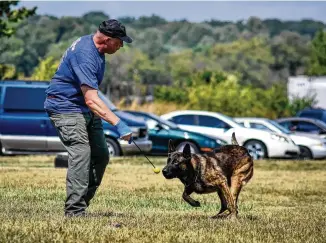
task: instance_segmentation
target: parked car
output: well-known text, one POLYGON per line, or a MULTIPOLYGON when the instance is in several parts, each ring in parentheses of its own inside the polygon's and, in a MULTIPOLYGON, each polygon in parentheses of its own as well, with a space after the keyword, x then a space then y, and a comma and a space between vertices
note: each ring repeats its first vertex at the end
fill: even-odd
POLYGON ((300 149, 300 157, 298 158, 305 159, 318 159, 326 157, 326 147, 325 140, 320 138, 315 135, 303 135, 299 133, 293 132, 280 125, 276 122, 272 120, 265 118, 258 118, 242 117, 240 118, 234 118, 234 120, 248 128, 253 128, 260 129, 272 132, 275 132, 279 134, 288 135, 294 142, 294 143, 298 145, 300 149))
POLYGON ((231 118, 220 113, 203 111, 189 110, 185 110, 181 111, 175 111, 161 116, 163 119, 171 121, 177 124, 183 129, 209 135, 210 136, 217 136, 225 140, 229 143, 231 143, 231 136, 234 131, 240 145, 246 147, 251 155, 254 159, 271 158, 290 158, 297 157, 300 151, 298 146, 294 144, 292 140, 288 136, 256 129, 246 128, 235 121, 231 118))
POLYGON ((174 142, 177 151, 183 151, 184 146, 188 143, 190 145, 192 153, 202 153, 211 151, 215 148, 218 148, 222 146, 227 144, 227 142, 221 139, 209 137, 209 136, 198 133, 187 131, 180 128, 173 122, 167 121, 152 113, 143 112, 137 111, 124 111, 141 118, 145 120, 147 124, 149 133, 149 138, 153 144, 151 154, 160 154, 166 155, 168 152, 168 142, 170 139, 174 142))
POLYGON ((326 111, 325 109, 317 108, 308 108, 298 112, 296 115, 296 117, 308 118, 320 120, 326 123, 326 111))
MULTIPOLYGON (((110 109, 112 111, 130 127, 133 133, 132 136, 138 147, 144 152, 150 152, 152 148, 152 142, 148 136, 148 130, 146 122, 142 120, 131 114, 118 110, 116 106, 101 92, 99 92, 99 96, 102 100, 110 109)), ((111 156, 128 155, 141 153, 136 146, 132 143, 130 144, 126 141, 118 139, 120 147, 110 153, 111 156)), ((102 120, 104 132, 108 137, 112 131, 116 131, 115 127, 103 120, 102 120)), ((110 145, 109 148, 110 150, 110 145)))
POLYGON ((284 118, 276 119, 275 121, 279 123, 282 126, 293 132, 299 132, 302 134, 308 135, 311 134, 315 134, 319 136, 320 138, 325 139, 326 137, 326 124, 320 120, 316 119, 307 118, 299 117, 287 117, 289 118, 284 118))
MULTIPOLYGON (((48 86, 49 82, 33 81, 0 81, 0 152, 4 154, 53 154, 65 152, 65 149, 61 143, 56 131, 44 109, 45 90, 48 86)), ((112 111, 131 127, 136 143, 145 151, 151 151, 152 143, 148 138, 146 123, 129 114, 119 111, 116 108, 112 111)), ((127 154, 134 154, 139 152, 138 148, 134 145, 126 142, 119 139, 116 129, 108 123, 103 121, 103 125, 109 150, 111 156, 115 156, 127 154)), ((100 92, 101 99, 107 104, 112 104, 104 95, 100 92)))

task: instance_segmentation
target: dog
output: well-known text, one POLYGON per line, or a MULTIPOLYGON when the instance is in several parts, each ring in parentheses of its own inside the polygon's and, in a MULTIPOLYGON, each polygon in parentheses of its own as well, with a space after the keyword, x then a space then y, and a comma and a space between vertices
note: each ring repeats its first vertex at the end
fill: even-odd
POLYGON ((168 157, 166 166, 162 170, 163 176, 168 179, 178 178, 185 185, 182 198, 193 207, 200 207, 200 203, 189 196, 194 192, 200 194, 217 192, 221 202, 221 207, 219 212, 211 218, 236 218, 238 214, 237 206, 239 194, 242 188, 253 177, 253 160, 246 148, 239 145, 233 132, 231 145, 226 145, 205 154, 192 154, 188 143, 181 152, 176 151, 171 139, 169 140, 168 149, 168 157))

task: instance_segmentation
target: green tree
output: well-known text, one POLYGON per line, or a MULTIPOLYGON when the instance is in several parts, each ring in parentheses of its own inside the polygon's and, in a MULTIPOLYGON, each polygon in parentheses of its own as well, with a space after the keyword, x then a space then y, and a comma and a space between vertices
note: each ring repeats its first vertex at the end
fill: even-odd
POLYGON ((206 56, 217 63, 221 68, 223 70, 230 73, 238 73, 240 77, 239 82, 242 85, 253 85, 259 87, 265 87, 265 88, 270 86, 270 80, 271 72, 270 65, 274 62, 274 58, 271 52, 270 46, 265 38, 256 38, 256 37, 249 40, 245 40, 241 39, 237 41, 230 43, 221 44, 219 43, 213 46, 208 52, 206 56))
POLYGON ((15 31, 15 26, 11 23, 16 23, 21 20, 33 15, 34 15, 37 8, 35 7, 31 9, 28 9, 24 7, 13 9, 12 8, 17 5, 19 1, 0 1, 0 37, 5 37, 3 36, 9 37, 13 35, 15 31))
POLYGON ((83 15, 82 18, 83 19, 89 23, 95 25, 97 27, 99 26, 102 21, 109 19, 109 16, 104 13, 105 12, 97 11, 92 11, 94 12, 89 12, 83 15))
POLYGON ((17 72, 16 74, 15 66, 11 65, 8 65, 0 64, 0 78, 4 80, 6 80, 13 79, 17 77, 17 72))
POLYGON ((55 60, 51 57, 49 57, 45 59, 40 61, 39 65, 36 67, 31 78, 32 79, 34 80, 47 81, 51 79, 55 73, 58 67, 59 63, 60 62, 55 60))
POLYGON ((317 76, 326 75, 326 32, 325 32, 321 30, 316 33, 316 34, 311 44, 311 51, 310 58, 308 66, 307 74, 313 76, 317 76))
POLYGON ((294 76, 303 73, 299 73, 304 66, 306 62, 309 55, 309 44, 308 46, 309 39, 306 38, 295 32, 283 31, 279 35, 272 38, 270 42, 271 48, 272 53, 275 59, 275 61, 271 67, 275 72, 280 72, 286 70, 287 76, 279 76, 278 79, 281 80, 286 80, 288 75, 294 76))
POLYGON ((315 96, 311 96, 313 97, 295 98, 288 104, 287 109, 287 115, 291 116, 295 116, 297 113, 298 112, 308 107, 311 107, 317 104, 317 102, 315 98, 315 96))
MULTIPOLYGON (((15 34, 16 27, 18 22, 30 16, 35 14, 36 8, 31 9, 27 9, 24 7, 13 9, 12 8, 18 4, 18 1, 0 1, 0 37, 1 41, 0 52, 0 79, 8 79, 17 77, 16 70, 16 66, 12 64, 12 61, 8 66, 8 62, 3 61, 7 59, 4 53, 10 45, 4 37, 10 37, 15 34)), ((7 53, 7 57, 10 56, 15 56, 18 52, 16 48, 12 53, 7 53)), ((16 43, 12 43, 13 45, 16 43)))

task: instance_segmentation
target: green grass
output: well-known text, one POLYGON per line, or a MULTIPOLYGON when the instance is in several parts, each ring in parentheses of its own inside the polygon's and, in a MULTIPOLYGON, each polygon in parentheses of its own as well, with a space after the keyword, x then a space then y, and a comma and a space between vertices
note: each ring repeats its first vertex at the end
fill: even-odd
MULTIPOLYGON (((154 174, 151 167, 143 157, 129 157, 112 159, 107 169, 103 182, 88 211, 92 213, 90 218, 66 219, 62 216, 65 196, 65 181, 66 169, 53 168, 53 156, 0 156, 0 226, 0 242, 274 242, 326 242, 326 161, 267 161, 255 162, 254 177, 246 186, 240 195, 239 220, 213 220, 208 217, 215 215, 219 209, 219 199, 215 193, 203 195, 193 194, 193 197, 201 202, 202 208, 192 208, 181 199, 183 188, 179 180, 165 180, 161 174, 154 174), (121 224, 120 228, 113 227, 117 223, 121 224)), ((166 159, 153 157, 153 162, 161 168, 164 164, 166 159)))

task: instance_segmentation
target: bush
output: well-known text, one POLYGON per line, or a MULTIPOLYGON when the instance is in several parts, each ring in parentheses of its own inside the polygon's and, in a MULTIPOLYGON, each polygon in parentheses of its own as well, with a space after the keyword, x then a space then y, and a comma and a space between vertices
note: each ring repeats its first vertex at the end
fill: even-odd
POLYGON ((246 117, 250 116, 259 117, 264 117, 274 119, 280 117, 295 115, 294 114, 305 107, 310 106, 314 103, 314 99, 297 99, 292 102, 288 99, 285 85, 277 84, 268 89, 256 88, 256 87, 240 85, 236 76, 212 72, 209 76, 207 71, 194 75, 188 87, 180 88, 176 86, 161 86, 156 89, 155 96, 155 100, 162 102, 173 102, 184 106, 188 109, 211 111, 220 112, 233 117, 246 117))

